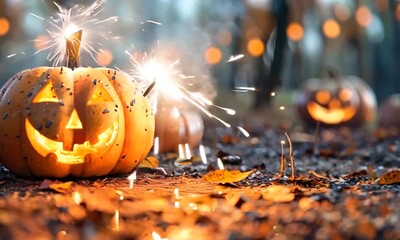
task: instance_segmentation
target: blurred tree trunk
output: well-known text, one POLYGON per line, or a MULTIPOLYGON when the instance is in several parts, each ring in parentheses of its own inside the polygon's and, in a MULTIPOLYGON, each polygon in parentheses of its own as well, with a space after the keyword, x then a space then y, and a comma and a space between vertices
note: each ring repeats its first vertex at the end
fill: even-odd
POLYGON ((276 26, 275 28, 276 34, 274 51, 271 66, 268 75, 268 71, 262 58, 257 59, 256 65, 257 67, 257 72, 255 84, 257 89, 260 89, 256 93, 256 97, 254 107, 258 108, 264 105, 269 105, 271 97, 270 92, 280 85, 280 75, 282 67, 284 52, 287 41, 286 30, 288 19, 288 6, 286 0, 275 0, 272 6, 276 22, 276 26))

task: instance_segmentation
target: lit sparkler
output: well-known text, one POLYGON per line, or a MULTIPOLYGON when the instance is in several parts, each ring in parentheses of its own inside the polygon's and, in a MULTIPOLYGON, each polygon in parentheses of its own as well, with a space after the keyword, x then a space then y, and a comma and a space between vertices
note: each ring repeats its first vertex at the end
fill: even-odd
POLYGON ((156 83, 153 91, 150 96, 152 102, 153 110, 157 112, 158 98, 180 102, 186 102, 200 110, 209 117, 217 120, 228 128, 232 126, 225 121, 210 112, 209 107, 213 107, 222 110, 230 115, 235 115, 236 113, 233 109, 221 107, 215 104, 200 92, 191 91, 186 88, 191 85, 186 80, 193 78, 193 76, 185 76, 177 69, 180 63, 179 60, 174 61, 171 63, 164 62, 159 60, 155 57, 151 57, 145 54, 142 59, 137 60, 133 55, 126 51, 130 58, 133 66, 132 76, 140 82, 141 82, 144 87, 149 85, 155 81, 156 83))
POLYGON ((49 25, 47 32, 50 38, 46 40, 38 40, 38 46, 47 46, 37 51, 36 53, 47 50, 51 51, 46 58, 56 66, 65 61, 66 55, 66 50, 65 39, 70 37, 73 34, 81 30, 83 31, 81 42, 82 51, 87 53, 96 61, 95 54, 102 51, 102 43, 98 41, 101 40, 117 39, 120 37, 115 36, 111 37, 111 32, 107 28, 107 23, 117 22, 118 18, 115 16, 104 18, 100 17, 103 7, 102 7, 106 0, 97 0, 91 5, 87 7, 76 5, 69 9, 66 9, 55 3, 59 11, 47 19, 47 20, 32 13, 31 15, 41 20, 47 21, 49 25))

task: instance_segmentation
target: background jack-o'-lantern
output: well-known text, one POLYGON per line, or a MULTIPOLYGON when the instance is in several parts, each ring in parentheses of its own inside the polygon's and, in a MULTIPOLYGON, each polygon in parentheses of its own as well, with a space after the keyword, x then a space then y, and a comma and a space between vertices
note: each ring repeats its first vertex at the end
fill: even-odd
POLYGON ((155 135, 159 140, 159 152, 166 152, 170 151, 173 152, 177 152, 179 144, 189 144, 190 148, 198 146, 201 141, 203 136, 204 126, 203 121, 199 113, 192 110, 180 108, 177 106, 170 104, 164 104, 161 106, 159 106, 157 111, 155 115, 155 135))
POLYGON ((378 125, 383 128, 395 128, 400 131, 400 119, 397 115, 396 113, 400 113, 400 94, 394 94, 390 96, 381 104, 381 105, 379 109, 378 120, 378 125))
POLYGON ((318 122, 326 126, 344 126, 359 127, 365 123, 374 121, 376 113, 376 99, 374 93, 368 85, 360 79, 354 76, 340 77, 333 71, 329 71, 330 75, 329 78, 321 79, 312 79, 308 80, 299 93, 296 100, 296 104, 300 115, 308 125, 314 125, 318 122))
POLYGON ((148 99, 139 90, 138 83, 132 80, 127 74, 112 69, 102 68, 87 68, 79 67, 79 47, 73 45, 70 55, 68 66, 72 65, 73 69, 66 67, 40 67, 20 72, 8 81, 1 90, 0 101, 0 112, 2 116, 0 123, 1 134, 0 139, 0 161, 13 172, 25 176, 54 177, 64 177, 69 175, 81 177, 87 177, 129 172, 145 158, 152 146, 154 133, 154 119, 148 99))

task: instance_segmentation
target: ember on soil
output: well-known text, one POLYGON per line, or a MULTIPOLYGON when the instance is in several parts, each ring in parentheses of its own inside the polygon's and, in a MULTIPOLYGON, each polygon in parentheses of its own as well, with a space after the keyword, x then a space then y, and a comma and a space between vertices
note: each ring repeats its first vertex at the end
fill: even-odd
MULTIPOLYGON (((322 130, 317 153, 313 153, 312 135, 296 132, 290 134, 293 144, 293 154, 296 165, 295 179, 291 180, 290 167, 286 166, 284 176, 279 176, 281 151, 280 140, 285 138, 282 132, 255 129, 250 138, 235 136, 219 138, 219 142, 213 145, 209 134, 205 135, 207 160, 206 166, 194 150, 193 157, 184 162, 173 154, 158 154, 159 166, 145 165, 138 170, 132 189, 127 176, 119 176, 104 178, 50 180, 18 178, 3 167, 0 174, 0 239, 20 239, 33 236, 39 239, 188 239, 201 239, 397 239, 400 234, 400 208, 397 200, 400 190, 399 179, 394 179, 394 184, 380 184, 377 178, 399 167, 400 142, 398 137, 367 133, 360 131, 334 130, 322 130), (217 158, 223 159, 225 171, 251 171, 245 179, 239 181, 224 179, 214 182, 204 180, 203 176, 218 169, 217 158)), ((288 147, 286 145, 284 154, 288 165, 288 147)))

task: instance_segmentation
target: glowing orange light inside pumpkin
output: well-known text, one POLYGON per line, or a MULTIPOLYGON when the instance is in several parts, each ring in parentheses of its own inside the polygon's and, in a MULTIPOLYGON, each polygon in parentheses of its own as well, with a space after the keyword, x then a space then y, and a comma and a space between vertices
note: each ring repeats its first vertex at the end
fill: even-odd
POLYGON ((292 40, 293 41, 300 41, 302 38, 304 34, 304 32, 303 28, 299 23, 295 22, 291 23, 290 23, 287 28, 286 31, 288 38, 292 40))
POLYGON ((101 66, 107 66, 111 63, 113 59, 113 55, 112 52, 106 49, 101 51, 96 55, 96 59, 97 63, 101 66))
POLYGON ((9 19, 4 18, 3 16, 1 19, 0 17, 0 36, 3 36, 8 33, 8 32, 10 28, 10 24, 8 20, 9 19))
POLYGON ((208 64, 216 64, 220 62, 222 58, 222 53, 220 49, 212 46, 207 48, 204 55, 205 59, 208 64))
POLYGON ((323 32, 326 37, 331 39, 336 38, 340 35, 341 31, 341 29, 339 25, 336 21, 332 19, 329 19, 325 21, 323 25, 323 32))
POLYGON ((329 92, 325 90, 320 90, 322 91, 318 91, 315 96, 316 100, 321 104, 326 104, 330 101, 331 97, 329 92))
POLYGON ((74 109, 68 122, 66 126, 66 129, 81 129, 83 128, 82 123, 77 113, 76 109, 74 109))
POLYGON ((253 38, 249 40, 247 46, 247 50, 250 55, 254 57, 258 57, 262 55, 263 54, 265 49, 264 45, 265 45, 263 41, 259 38, 253 38))
POLYGON ((329 103, 329 108, 334 109, 341 108, 342 105, 339 99, 333 98, 335 99, 332 99, 329 103))
POLYGON ((349 101, 353 95, 352 91, 347 89, 342 89, 341 91, 340 89, 339 96, 338 94, 340 100, 344 101, 342 102, 349 101))
POLYGON ((360 26, 366 27, 371 23, 372 19, 372 15, 369 9, 365 6, 362 6, 358 8, 356 12, 356 20, 360 26))

